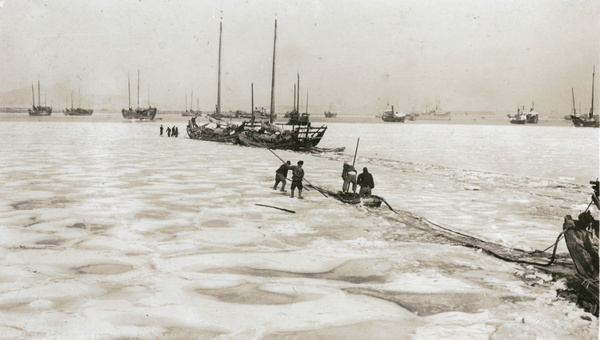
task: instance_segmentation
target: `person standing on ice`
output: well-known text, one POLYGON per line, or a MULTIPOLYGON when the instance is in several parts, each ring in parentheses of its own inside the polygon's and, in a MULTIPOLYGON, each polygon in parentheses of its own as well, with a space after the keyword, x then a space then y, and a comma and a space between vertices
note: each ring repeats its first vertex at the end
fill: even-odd
POLYGON ((282 184, 280 192, 286 192, 285 187, 286 183, 286 179, 289 168, 291 166, 291 162, 288 160, 287 162, 283 164, 276 170, 275 183, 273 189, 276 190, 279 183, 281 182, 282 184))
POLYGON ((353 193, 356 193, 357 181, 357 172, 355 168, 351 165, 346 162, 344 162, 343 168, 342 177, 344 181, 342 190, 344 193, 348 192, 350 183, 352 183, 352 187, 353 193))
POLYGON ((374 187, 374 180, 372 174, 369 173, 367 168, 365 166, 363 169, 363 173, 359 174, 357 180, 357 182, 360 187, 359 195, 362 197, 371 197, 371 191, 374 187))
POLYGON ((298 160, 297 166, 289 166, 288 168, 292 170, 292 175, 291 194, 291 198, 295 197, 294 196, 294 191, 297 187, 298 189, 298 197, 299 199, 303 199, 302 195, 302 191, 303 187, 302 182, 304 175, 304 170, 302 169, 303 163, 302 159, 299 162, 298 160))
POLYGON ((163 125, 161 125, 160 128, 160 136, 164 135, 163 134, 163 125))

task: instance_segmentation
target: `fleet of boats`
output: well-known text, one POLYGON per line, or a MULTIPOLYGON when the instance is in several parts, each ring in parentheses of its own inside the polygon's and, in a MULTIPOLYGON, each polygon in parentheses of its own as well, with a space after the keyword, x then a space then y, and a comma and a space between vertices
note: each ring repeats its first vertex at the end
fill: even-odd
POLYGON ((511 124, 537 124, 539 120, 538 117, 539 116, 538 112, 534 111, 533 104, 532 107, 529 112, 525 112, 525 108, 523 105, 522 109, 518 108, 517 110, 517 114, 513 115, 507 115, 511 124))
MULTIPOLYGON (((275 124, 274 101, 276 46, 277 21, 275 19, 271 93, 271 103, 270 112, 255 109, 253 101, 253 83, 252 87, 252 115, 250 121, 244 121, 238 125, 223 121, 224 116, 221 112, 221 100, 220 96, 221 78, 222 23, 220 22, 217 102, 215 112, 209 116, 209 122, 198 126, 195 121, 190 121, 187 126, 187 134, 192 139, 237 144, 247 146, 274 149, 280 149, 300 151, 310 151, 318 145, 327 130, 326 126, 313 127, 308 118, 308 114, 299 115, 297 107, 295 102, 293 113, 288 122, 287 127, 283 124, 279 126, 275 124)), ((298 77, 298 90, 299 88, 299 75, 298 77)))

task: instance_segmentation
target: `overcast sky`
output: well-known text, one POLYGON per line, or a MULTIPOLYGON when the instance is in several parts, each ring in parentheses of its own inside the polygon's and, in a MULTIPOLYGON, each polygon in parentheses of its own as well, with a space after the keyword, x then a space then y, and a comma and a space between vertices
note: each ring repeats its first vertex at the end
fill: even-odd
MULTIPOLYGON (((110 95, 127 97, 127 76, 131 74, 133 99, 136 95, 137 69, 141 71, 142 104, 146 103, 149 85, 152 102, 184 106, 185 96, 193 90, 202 110, 211 110, 216 105, 219 22, 223 22, 222 71, 222 109, 249 109, 252 82, 256 105, 269 106, 274 25, 277 18, 276 107, 293 105, 293 90, 296 74, 300 73, 301 103, 305 105, 308 90, 309 105, 326 106, 339 113, 379 113, 386 104, 392 104, 402 111, 422 110, 438 101, 445 110, 484 110, 513 113, 518 105, 530 106, 533 100, 537 110, 569 113, 571 105, 571 87, 575 90, 576 103, 586 110, 591 102, 592 69, 600 58, 600 1, 565 1, 543 0, 503 1, 345 0, 278 1, 274 0, 214 1, 121 0, 107 1, 60 1, 0 0, 0 92, 29 87, 39 79, 43 86, 60 86, 100 96, 110 95)), ((54 94, 62 101, 66 94, 54 94)))

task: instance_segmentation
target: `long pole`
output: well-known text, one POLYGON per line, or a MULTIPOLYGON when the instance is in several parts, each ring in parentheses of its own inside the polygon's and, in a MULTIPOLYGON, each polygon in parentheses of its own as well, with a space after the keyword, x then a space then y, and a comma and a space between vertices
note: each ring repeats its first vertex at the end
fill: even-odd
POLYGON ((220 115, 220 105, 221 105, 220 101, 221 83, 221 56, 222 36, 222 23, 221 21, 220 26, 219 44, 218 65, 218 84, 217 101, 216 112, 217 116, 220 115))
POLYGON ((299 103, 300 85, 300 80, 299 73, 297 73, 297 97, 296 104, 297 102, 296 112, 299 113, 299 103))
POLYGON ((308 96, 309 94, 307 89, 306 107, 306 109, 305 113, 308 113, 308 96))
POLYGON ((73 90, 71 93, 71 109, 73 109, 73 90))
POLYGON ((573 109, 573 115, 576 116, 575 100, 574 99, 574 90, 572 87, 572 93, 573 109))
MULTIPOLYGON (((193 90, 192 88, 191 94, 190 107, 190 111, 193 111, 193 90)), ((186 111, 187 109, 187 102, 186 104, 186 111)))
POLYGON ((276 42, 277 24, 277 20, 275 20, 274 29, 274 39, 273 52, 272 73, 271 95, 271 103, 269 121, 271 123, 273 123, 273 118, 275 107, 274 87, 275 85, 275 69, 276 47, 276 42))
POLYGON ((40 91, 40 82, 38 79, 38 105, 41 106, 40 91))
POLYGON ((138 68, 138 75, 137 92, 137 106, 139 107, 140 88, 140 72, 138 68))
POLYGON ((130 91, 130 76, 128 73, 128 106, 130 110, 131 108, 130 91))
POLYGON ((293 109, 292 111, 295 111, 296 109, 296 84, 294 84, 294 94, 293 109))
POLYGON ((251 83, 251 112, 253 118, 255 118, 254 115, 254 106, 253 89, 253 83, 251 83))
POLYGON ((593 118, 593 114, 594 100, 594 86, 595 70, 595 66, 594 64, 593 72, 592 89, 592 96, 590 112, 590 119, 593 118))
POLYGON ((34 85, 32 82, 32 96, 33 106, 35 109, 35 94, 34 89, 34 85))
POLYGON ((359 139, 358 137, 357 142, 356 148, 354 156, 353 163, 352 165, 354 166, 355 165, 356 155, 357 157, 357 152, 359 144, 360 138, 359 139))
POLYGON ((78 108, 81 108, 81 102, 80 87, 79 89, 78 96, 79 100, 79 104, 78 108))

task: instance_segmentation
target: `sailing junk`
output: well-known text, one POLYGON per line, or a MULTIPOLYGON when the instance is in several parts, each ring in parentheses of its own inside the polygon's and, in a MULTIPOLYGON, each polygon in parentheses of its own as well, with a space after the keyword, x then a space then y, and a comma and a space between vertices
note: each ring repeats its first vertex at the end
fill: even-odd
POLYGON ((32 108, 28 110, 30 116, 50 116, 52 113, 52 107, 44 106, 41 105, 40 96, 40 83, 38 80, 38 104, 36 107, 35 102, 35 100, 34 87, 32 83, 32 92, 33 104, 32 108))
POLYGON ((66 115, 73 116, 88 116, 93 114, 93 109, 85 109, 81 108, 81 99, 80 90, 79 93, 79 107, 77 108, 73 108, 73 96, 71 92, 71 109, 67 108, 62 112, 66 115))
POLYGON ((327 128, 326 126, 316 127, 311 127, 307 118, 305 124, 293 124, 291 130, 276 126, 273 122, 276 117, 274 110, 275 61, 276 41, 277 22, 275 19, 275 28, 273 54, 273 62, 271 92, 271 107, 268 116, 269 120, 264 122, 256 121, 263 114, 262 110, 258 112, 253 108, 252 120, 244 122, 238 126, 217 120, 225 116, 221 113, 220 102, 221 72, 222 23, 220 23, 218 80, 217 101, 216 109, 209 119, 212 124, 208 123, 198 126, 195 121, 190 121, 187 127, 188 136, 192 139, 230 143, 263 148, 309 151, 320 142, 327 128))
POLYGON ((595 66, 593 72, 592 89, 592 96, 591 105, 588 117, 587 119, 585 116, 578 116, 575 111, 573 116, 571 114, 571 119, 575 127, 596 127, 596 128, 600 127, 600 120, 598 119, 598 115, 594 115, 594 98, 595 66))
POLYGON ((131 108, 130 93, 130 80, 128 76, 129 109, 122 109, 122 114, 124 118, 128 119, 149 120, 153 120, 157 112, 157 108, 149 106, 148 108, 139 108, 139 71, 138 69, 138 90, 137 103, 138 107, 135 109, 131 108))

